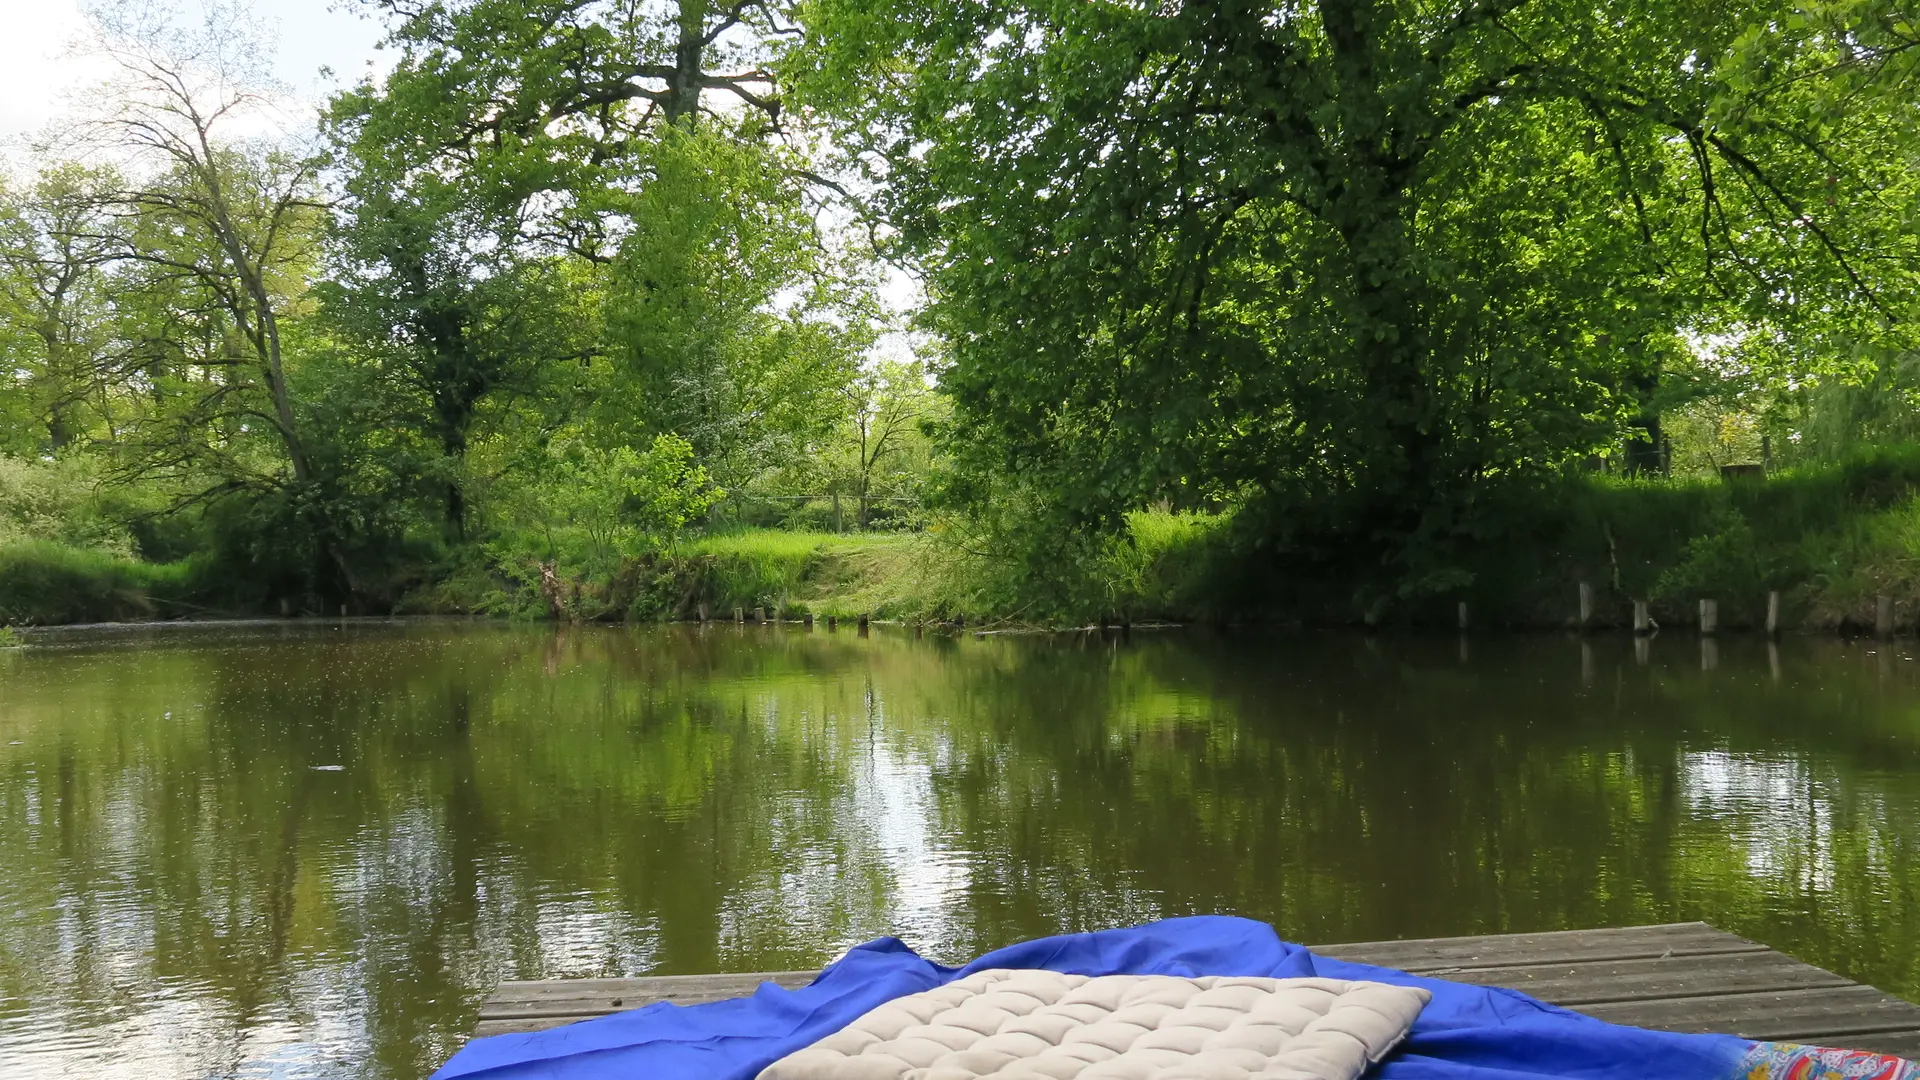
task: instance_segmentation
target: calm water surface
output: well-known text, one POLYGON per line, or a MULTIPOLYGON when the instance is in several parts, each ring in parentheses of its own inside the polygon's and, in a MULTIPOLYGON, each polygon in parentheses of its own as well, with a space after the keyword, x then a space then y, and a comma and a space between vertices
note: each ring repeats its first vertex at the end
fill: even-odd
POLYGON ((1130 644, 1073 638, 944 638, 760 628, 570 629, 423 623, 204 628, 45 637, 0 655, 0 1074, 10 1078, 421 1077, 457 1048, 496 979, 807 968, 882 933, 951 961, 1024 937, 1207 911, 1250 915, 1308 943, 1705 919, 1884 988, 1920 998, 1920 692, 1911 650, 1834 642, 1701 642, 1668 634, 1639 658, 1627 639, 1384 640, 1138 634, 1130 644))

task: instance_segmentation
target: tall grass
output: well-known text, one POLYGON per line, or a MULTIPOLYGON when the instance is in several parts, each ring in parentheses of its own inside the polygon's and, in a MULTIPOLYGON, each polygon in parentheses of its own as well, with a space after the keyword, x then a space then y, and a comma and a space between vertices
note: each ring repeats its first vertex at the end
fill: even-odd
POLYGON ((182 612, 183 597, 190 592, 195 570, 189 562, 155 564, 105 552, 68 546, 50 541, 29 541, 0 547, 0 624, 47 624, 145 619, 182 612))
POLYGON ((1718 600, 1723 623, 1750 626, 1763 620, 1768 592, 1781 592, 1790 624, 1833 630, 1868 619, 1875 594, 1920 601, 1920 504, 1920 448, 1872 449, 1839 464, 1802 466, 1761 480, 1636 480, 1590 476, 1568 477, 1546 489, 1523 493, 1491 515, 1501 526, 1460 555, 1472 581, 1456 594, 1431 598, 1429 616, 1440 620, 1455 599, 1468 599, 1495 621, 1534 626, 1553 625, 1571 614, 1578 581, 1598 589, 1603 621, 1624 621, 1633 599, 1649 600, 1658 619, 1671 625, 1692 622, 1699 598, 1718 600))
POLYGON ((867 592, 879 581, 890 578, 902 555, 915 546, 916 538, 899 534, 845 534, 748 529, 687 539, 668 556, 684 576, 683 595, 722 614, 734 607, 779 609, 824 614, 881 613, 882 598, 867 592))

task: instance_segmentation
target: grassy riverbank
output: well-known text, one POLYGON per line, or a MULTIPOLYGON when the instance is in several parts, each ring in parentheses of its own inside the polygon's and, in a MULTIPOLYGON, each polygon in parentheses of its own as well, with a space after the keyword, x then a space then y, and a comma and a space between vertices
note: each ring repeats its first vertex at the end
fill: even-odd
POLYGON ((43 624, 141 620, 190 614, 194 609, 184 598, 195 591, 193 567, 188 562, 152 563, 120 555, 48 541, 31 541, 0 546, 0 624, 43 624))
MULTIPOLYGON (((1122 535, 1063 542, 1047 560, 996 555, 992 541, 948 532, 848 534, 752 529, 689 537, 659 552, 612 560, 599 572, 560 561, 552 585, 542 588, 538 562, 504 559, 479 546, 455 553, 394 607, 402 613, 462 613, 524 618, 551 618, 550 588, 566 619, 644 621, 694 617, 703 603, 715 617, 728 618, 735 607, 920 621, 1058 624, 1112 618, 1402 626, 1451 625, 1457 602, 1468 602, 1478 627, 1551 628, 1574 614, 1579 582, 1593 584, 1602 623, 1625 623, 1633 598, 1649 598, 1656 618, 1669 625, 1687 624, 1700 597, 1715 598, 1728 628, 1757 625, 1770 589, 1782 592, 1788 626, 1817 632, 1869 626, 1876 595, 1892 596, 1903 626, 1920 619, 1920 451, 1873 454, 1836 466, 1803 469, 1760 481, 1629 481, 1581 475, 1494 502, 1486 517, 1495 524, 1444 562, 1444 588, 1399 589, 1359 558, 1328 557, 1329 545, 1277 551, 1246 546, 1231 516, 1149 512, 1132 514, 1122 535)), ((41 540, 0 548, 0 625, 263 613, 222 601, 221 576, 190 560, 162 565, 41 540)))

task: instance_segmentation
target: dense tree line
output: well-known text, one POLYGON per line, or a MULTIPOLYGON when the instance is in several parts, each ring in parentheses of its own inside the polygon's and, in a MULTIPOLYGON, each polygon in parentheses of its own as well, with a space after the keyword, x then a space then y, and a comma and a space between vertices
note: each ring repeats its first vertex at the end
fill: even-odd
POLYGON ((74 522, 107 521, 151 559, 211 551, 266 599, 382 604, 466 561, 531 584, 542 566, 601 576, 700 522, 794 520, 798 507, 857 528, 927 503, 1031 563, 1060 555, 1060 536, 1100 536, 1143 507, 1231 512, 1249 550, 1337 553, 1407 594, 1457 587, 1456 551, 1497 528, 1500 495, 1597 462, 1628 472, 1669 468, 1676 431, 1709 460, 1732 440, 1764 438, 1768 459, 1833 453, 1865 435, 1905 436, 1916 308, 1920 14, 1905 0, 1823 0, 1797 5, 1536 0, 1221 2, 367 0, 388 31, 391 71, 333 96, 316 124, 287 112, 241 10, 217 3, 189 30, 133 4, 100 15, 98 47, 119 74, 0 206, 0 394, 12 529, 94 544, 74 522), (890 262, 924 281, 920 361, 881 363, 880 268, 890 262))

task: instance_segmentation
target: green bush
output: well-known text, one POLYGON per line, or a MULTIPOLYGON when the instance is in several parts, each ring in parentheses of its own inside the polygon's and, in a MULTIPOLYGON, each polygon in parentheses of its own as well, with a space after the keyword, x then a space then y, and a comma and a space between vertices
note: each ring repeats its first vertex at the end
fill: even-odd
POLYGON ((119 488, 111 495, 104 492, 91 462, 84 458, 32 459, 0 454, 0 546, 39 540, 76 548, 99 549, 125 555, 133 553, 134 540, 125 522, 134 509, 126 502, 134 493, 119 488))

